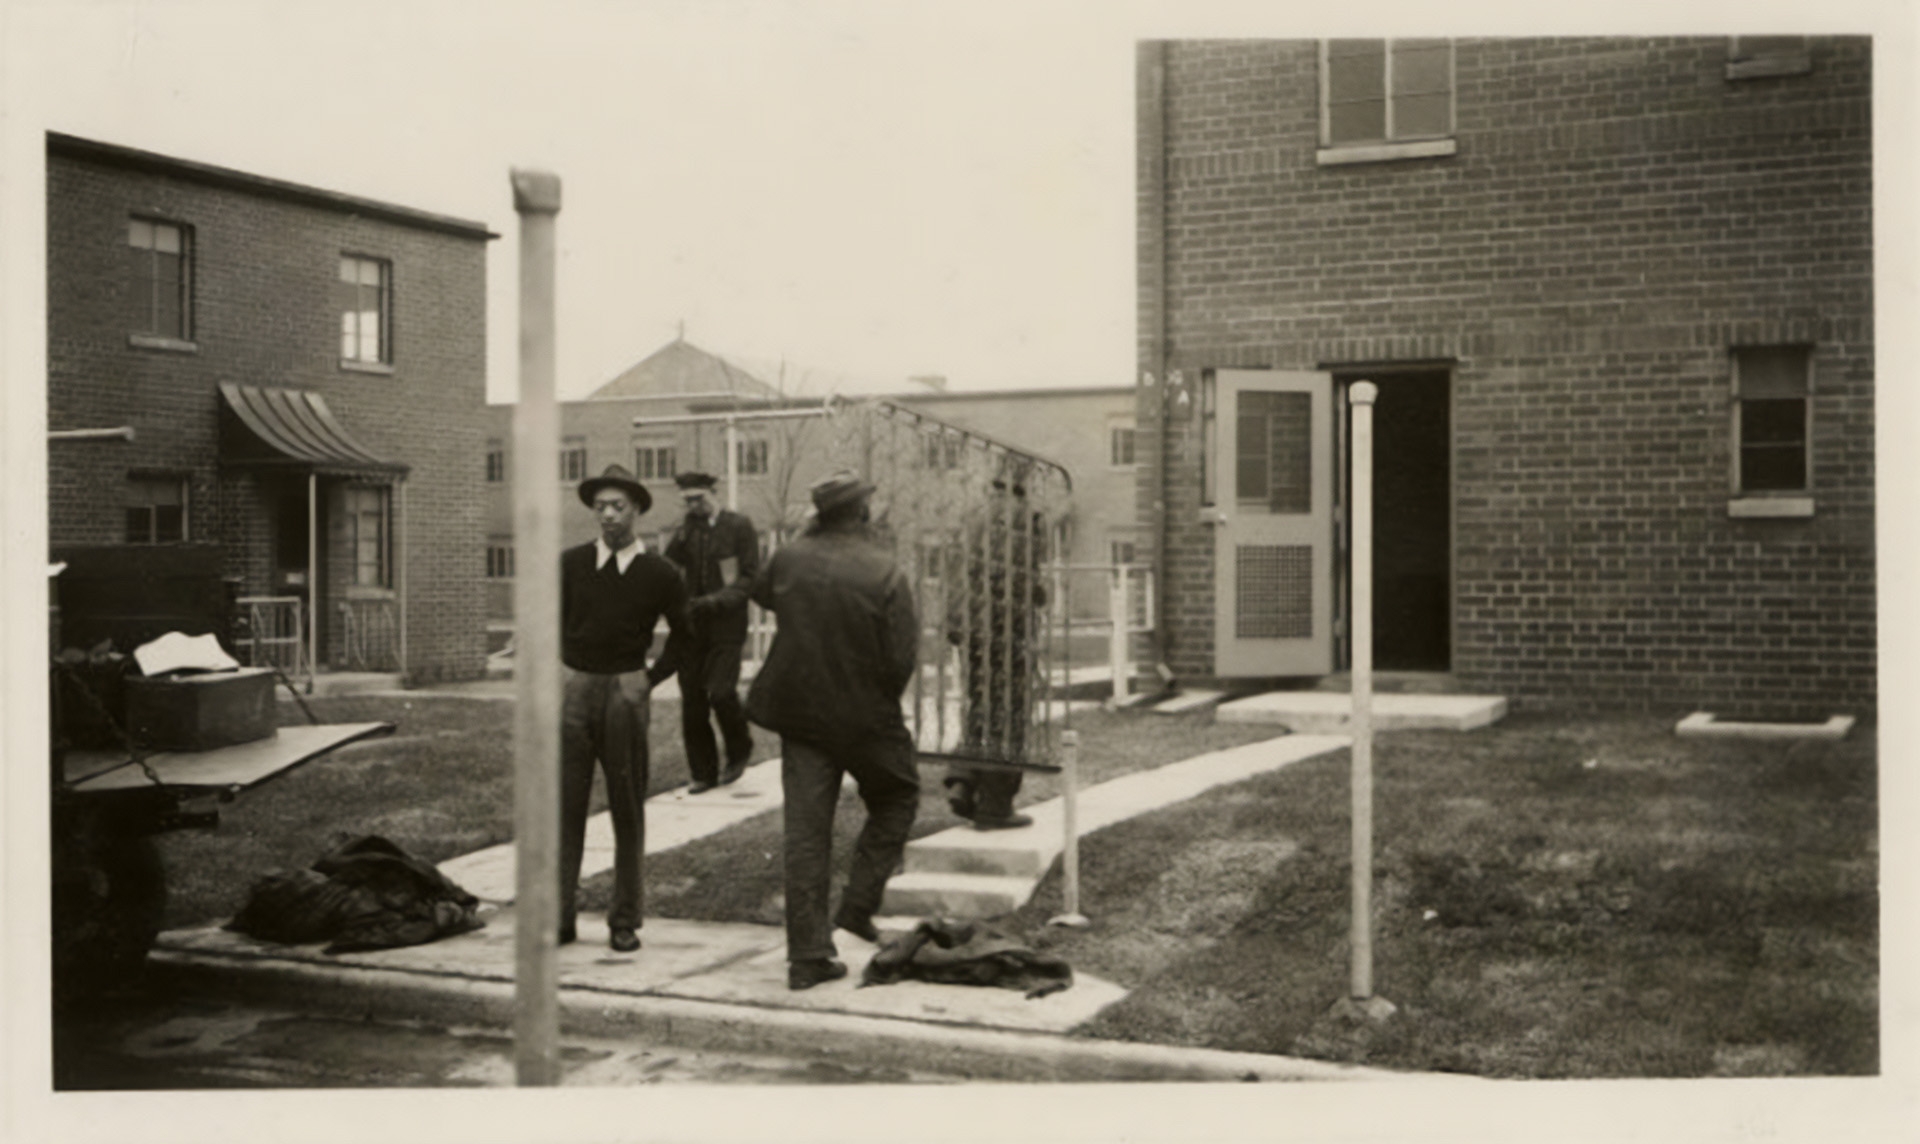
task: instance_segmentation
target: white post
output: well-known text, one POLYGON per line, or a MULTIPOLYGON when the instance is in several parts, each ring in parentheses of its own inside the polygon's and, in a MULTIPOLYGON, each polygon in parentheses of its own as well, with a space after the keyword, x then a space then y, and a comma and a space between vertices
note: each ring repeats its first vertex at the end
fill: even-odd
POLYGON ((739 441, 736 419, 729 415, 725 422, 725 432, 727 507, 729 511, 737 511, 738 464, 739 441))
POLYGON ((308 535, 307 606, 309 629, 309 673, 307 679, 307 691, 310 696, 314 692, 318 663, 317 655, 319 628, 325 614, 319 597, 317 509, 317 473, 310 472, 308 483, 308 535))
POLYGON ((1079 895, 1077 802, 1079 737, 1077 729, 1062 730, 1063 888, 1063 913, 1049 920, 1049 924, 1080 928, 1088 926, 1091 921, 1081 913, 1079 895))
POLYGON ((1373 406, 1378 393, 1376 384, 1362 380, 1351 385, 1349 396, 1352 408, 1352 518, 1351 569, 1353 633, 1351 664, 1351 781, 1352 833, 1351 1000, 1366 1009, 1373 1000, 1371 913, 1372 841, 1373 475, 1373 406))
POLYGON ((1111 579, 1109 608, 1111 621, 1109 656, 1112 673, 1112 699, 1116 707, 1128 701, 1132 670, 1129 658, 1128 596, 1127 591, 1129 566, 1122 564, 1115 566, 1111 579))
POLYGON ((559 1084, 557 951, 559 872, 559 757, 561 693, 559 630, 559 492, 548 468, 558 445, 558 411, 555 396, 555 223, 560 204, 561 181, 551 173, 515 169, 510 176, 521 230, 519 257, 519 392, 514 421, 514 451, 524 461, 514 467, 514 532, 518 554, 514 591, 516 623, 515 708, 516 967, 514 1029, 517 1083, 522 1086, 551 1086, 559 1084))
POLYGON ((410 684, 408 673, 408 633, 407 582, 406 569, 407 563, 405 543, 407 538, 405 513, 406 499, 406 482, 403 478, 397 482, 394 533, 391 542, 395 569, 397 613, 397 658, 402 687, 410 684))

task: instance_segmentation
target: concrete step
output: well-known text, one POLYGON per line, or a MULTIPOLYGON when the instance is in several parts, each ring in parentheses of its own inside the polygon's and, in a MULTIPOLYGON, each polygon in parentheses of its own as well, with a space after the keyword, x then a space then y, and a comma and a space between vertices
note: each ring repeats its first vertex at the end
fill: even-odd
POLYGON ((1185 690, 1170 698, 1162 700, 1149 708, 1152 712, 1160 714, 1179 714, 1203 709, 1220 703, 1225 697, 1225 692, 1216 690, 1185 690))
POLYGON ((1037 884, 1038 878, 922 872, 908 872, 894 877, 889 881, 881 912, 888 916, 908 915, 970 919, 987 919, 1010 913, 1026 902, 1037 884))
MULTIPOLYGON (((1501 696, 1447 694, 1377 693, 1372 698, 1372 719, 1375 730, 1440 729, 1463 731, 1490 725, 1506 715, 1507 701, 1501 696)), ((1350 730, 1351 695, 1324 691, 1275 691, 1222 703, 1215 711, 1216 721, 1279 725, 1301 733, 1343 733, 1350 730)))
POLYGON ((1039 877, 1051 862, 1051 854, 1035 848, 1031 843, 1008 843, 1002 840, 1003 832, 981 832, 969 827, 947 831, 909 844, 905 856, 905 868, 908 873, 973 874, 1010 877, 1039 877))

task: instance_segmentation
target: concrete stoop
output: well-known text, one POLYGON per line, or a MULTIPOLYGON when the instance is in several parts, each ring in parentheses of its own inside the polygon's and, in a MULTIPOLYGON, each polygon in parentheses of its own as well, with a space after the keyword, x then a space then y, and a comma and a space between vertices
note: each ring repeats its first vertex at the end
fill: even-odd
MULTIPOLYGON (((1064 848, 1064 802, 1058 798, 1021 808, 1034 823, 1012 830, 978 831, 969 826, 956 827, 907 844, 903 872, 889 880, 879 928, 911 927, 913 918, 936 916, 964 920, 986 920, 1023 907, 1064 848)), ((1111 780, 1080 791, 1076 821, 1081 835, 1152 810, 1190 799, 1213 787, 1249 778, 1348 745, 1348 738, 1336 735, 1285 735, 1111 780)))
MULTIPOLYGON (((1410 693, 1375 693, 1372 698, 1372 720, 1375 730, 1439 729, 1465 731, 1490 725, 1506 715, 1508 701, 1502 696, 1410 693)), ((1351 695, 1328 691, 1273 691, 1225 702, 1216 707, 1215 717, 1218 722, 1280 725, 1296 732, 1327 734, 1350 731, 1351 695)))

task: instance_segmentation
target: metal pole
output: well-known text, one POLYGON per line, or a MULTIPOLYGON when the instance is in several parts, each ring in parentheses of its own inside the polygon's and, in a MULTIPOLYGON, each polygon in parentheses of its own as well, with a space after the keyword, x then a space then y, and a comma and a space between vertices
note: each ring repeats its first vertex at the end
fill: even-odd
POLYGON ((396 515, 393 542, 397 606, 397 657, 402 686, 408 685, 407 588, 405 543, 406 537, 405 523, 406 483, 404 478, 398 481, 396 515))
POLYGON ((1351 677, 1352 919, 1351 997, 1360 1002, 1372 998, 1372 945, 1370 915, 1372 868, 1372 729, 1373 591, 1372 578, 1373 522, 1373 409, 1378 387, 1363 380, 1352 385, 1349 394, 1352 407, 1352 556, 1353 636, 1351 677))
POLYGON ((1125 704, 1129 698, 1131 669, 1129 662, 1127 600, 1128 566, 1122 564, 1115 566, 1110 579, 1109 606, 1111 622, 1109 642, 1109 655, 1112 674, 1112 700, 1116 707, 1125 704))
POLYGON ((511 179, 521 232, 519 256, 519 396, 514 419, 514 450, 523 460, 514 470, 514 531, 518 553, 514 593, 516 622, 515 817, 516 857, 516 975, 514 1029, 517 1083, 522 1086, 552 1086, 559 1083, 557 949, 559 872, 559 758, 561 691, 559 633, 559 490, 541 459, 554 457, 558 439, 558 411, 555 396, 555 220, 560 207, 561 180, 548 172, 514 169, 511 179))
POLYGON ((1079 895, 1077 805, 1079 732, 1068 728, 1062 732, 1063 879, 1064 913, 1049 920, 1049 924, 1080 928, 1088 926, 1091 921, 1081 913, 1079 895))
POLYGON ((309 551, 307 577, 309 640, 309 670, 307 680, 307 693, 313 695, 318 662, 317 656, 319 627, 324 613, 320 605, 318 571, 317 499, 317 473, 310 472, 308 484, 308 541, 309 551))
POLYGON ((729 511, 737 511, 738 464, 739 441, 736 419, 729 415, 725 421, 727 506, 729 511))

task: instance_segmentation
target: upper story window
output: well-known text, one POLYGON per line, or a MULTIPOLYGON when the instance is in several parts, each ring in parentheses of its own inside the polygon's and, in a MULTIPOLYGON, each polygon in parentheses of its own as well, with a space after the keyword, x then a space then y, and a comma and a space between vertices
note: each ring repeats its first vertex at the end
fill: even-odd
POLYGON ((739 476, 766 475, 770 470, 770 443, 765 439, 742 439, 737 443, 736 470, 739 476))
POLYGON ((672 444, 656 440, 648 441, 643 440, 634 442, 634 471, 636 478, 642 481, 670 481, 677 473, 676 447, 672 444))
POLYGON ((571 436, 564 439, 559 457, 560 480, 575 483, 585 480, 587 476, 587 451, 584 437, 571 436))
POLYGON ((490 483, 499 483, 506 481, 506 455, 504 441, 497 439, 490 439, 487 443, 486 466, 486 480, 490 483))
POLYGON ((510 579, 514 577, 514 548, 510 537, 493 537, 488 540, 486 574, 489 579, 510 579))
POLYGON ((1319 161, 1322 165, 1454 154, 1454 48, 1448 39, 1342 39, 1321 42, 1321 117, 1319 161))
POLYGON ((1777 496, 1807 493, 1811 489, 1810 424, 1811 415, 1810 347, 1802 345, 1741 346, 1733 349, 1734 483, 1737 495, 1777 496))
POLYGON ((1109 423, 1110 465, 1114 467, 1128 467, 1136 464, 1136 430, 1132 418, 1121 420, 1115 420, 1109 423))
POLYGON ((392 363, 391 312, 391 262, 378 259, 346 255, 340 260, 336 297, 341 323, 340 357, 342 362, 363 365, 383 365, 392 363))
POLYGON ((130 544, 154 544, 182 542, 188 538, 187 489, 185 480, 173 477, 131 477, 126 485, 126 542, 130 544))
POLYGON ((344 491, 349 550, 353 560, 352 584, 361 587, 389 587, 391 583, 388 537, 388 489, 382 486, 349 485, 344 491))
POLYGON ((921 440, 920 464, 923 468, 939 470, 951 470, 959 467, 965 445, 964 439, 956 434, 942 432, 924 436, 921 440))
POLYGON ((128 236, 129 282, 129 329, 133 335, 189 342, 192 336, 192 231, 181 225, 136 217, 129 219, 128 236))
POLYGON ((1807 74, 1812 71, 1811 53, 1805 36, 1736 36, 1729 39, 1726 78, 1730 80, 1807 74))

